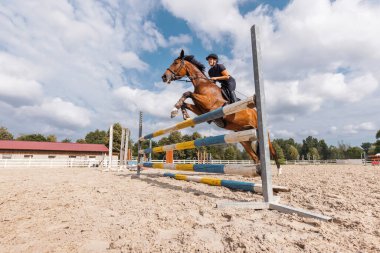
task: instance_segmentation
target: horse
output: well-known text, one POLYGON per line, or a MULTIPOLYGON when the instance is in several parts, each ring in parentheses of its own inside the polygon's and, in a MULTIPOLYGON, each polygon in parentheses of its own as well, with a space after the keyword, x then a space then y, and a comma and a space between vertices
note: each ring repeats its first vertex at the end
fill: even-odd
MULTIPOLYGON (((188 55, 186 57, 182 49, 179 57, 175 59, 173 63, 168 67, 162 76, 162 81, 167 84, 180 79, 187 75, 194 87, 194 92, 189 91, 185 92, 175 105, 171 113, 172 118, 178 115, 179 110, 181 109, 184 120, 190 118, 186 110, 188 109, 197 115, 203 114, 221 107, 225 105, 227 101, 222 94, 222 90, 213 82, 208 79, 204 73, 205 66, 196 60, 194 56, 188 55), (186 98, 191 98, 194 104, 185 103, 186 98)), ((220 127, 228 130, 237 131, 241 131, 251 129, 257 129, 257 111, 253 108, 248 108, 234 114, 228 115, 221 120, 213 121, 220 127)), ((259 155, 257 146, 257 142, 245 141, 240 143, 256 164, 259 164, 259 155)), ((269 141, 269 147, 271 156, 275 161, 278 170, 278 174, 281 174, 281 168, 277 154, 270 140, 269 141)))

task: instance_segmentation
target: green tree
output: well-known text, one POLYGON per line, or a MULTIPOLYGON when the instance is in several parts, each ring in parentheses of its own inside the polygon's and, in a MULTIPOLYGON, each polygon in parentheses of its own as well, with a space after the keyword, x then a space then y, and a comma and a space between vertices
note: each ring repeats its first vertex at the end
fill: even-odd
POLYGON ((319 160, 320 158, 320 156, 317 148, 316 147, 312 147, 311 149, 310 147, 308 154, 311 160, 319 160))
POLYGON ((34 141, 41 142, 45 142, 48 140, 41 134, 26 134, 19 136, 17 139, 17 140, 22 141, 34 141))
POLYGON ((107 142, 107 132, 96 129, 95 131, 91 132, 88 133, 85 137, 85 142, 91 144, 106 144, 107 142))
POLYGON ((328 146, 324 140, 320 140, 318 143, 318 147, 317 147, 320 158, 320 159, 325 160, 327 160, 330 155, 329 149, 328 146))
POLYGON ((57 137, 54 135, 49 135, 46 137, 46 141, 49 142, 57 142, 57 137))
POLYGON ((375 154, 380 153, 380 130, 378 130, 376 134, 376 137, 377 141, 375 143, 375 150, 374 152, 375 154))
POLYGON ((310 150, 313 148, 318 148, 318 141, 317 139, 312 137, 313 136, 308 136, 303 142, 301 150, 301 156, 302 154, 305 158, 306 157, 310 156, 310 150))
POLYGON ((3 127, 0 127, 0 140, 13 140, 14 138, 14 136, 9 132, 7 128, 3 127))
POLYGON ((336 147, 334 146, 330 146, 329 148, 329 152, 330 154, 329 159, 343 159, 344 157, 344 155, 342 151, 336 147))
POLYGON ((273 141, 273 146, 276 151, 278 159, 279 159, 280 164, 284 164, 286 160, 285 157, 284 153, 282 149, 278 143, 274 142, 273 141))
POLYGON ((235 160, 237 156, 236 151, 233 146, 234 145, 229 145, 225 148, 224 155, 224 159, 227 160, 235 160))
POLYGON ((286 158, 289 160, 295 160, 299 159, 299 153, 296 147, 292 145, 288 145, 288 149, 286 151, 286 158))
POLYGON ((61 141, 63 143, 70 143, 73 141, 70 139, 66 138, 61 141))
POLYGON ((80 139, 76 140, 76 143, 86 144, 86 143, 85 139, 80 139))
POLYGON ((363 154, 363 149, 362 149, 358 147, 349 147, 346 152, 346 158, 351 159, 360 159, 361 157, 362 152, 363 154))
POLYGON ((363 149, 366 154, 368 154, 368 152, 372 144, 368 142, 363 143, 361 144, 361 148, 363 149))

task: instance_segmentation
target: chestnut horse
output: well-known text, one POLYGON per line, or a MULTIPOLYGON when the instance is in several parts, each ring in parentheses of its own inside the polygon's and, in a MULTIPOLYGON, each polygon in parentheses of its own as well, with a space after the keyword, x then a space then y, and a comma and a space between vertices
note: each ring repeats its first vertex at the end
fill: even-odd
MULTIPOLYGON (((221 107, 225 105, 227 101, 223 96, 220 88, 206 77, 204 73, 204 65, 195 60, 193 56, 185 56, 183 49, 180 54, 165 72, 162 77, 163 82, 168 84, 172 81, 178 80, 185 76, 187 76, 191 81, 194 87, 194 92, 186 91, 176 104, 171 113, 172 118, 178 114, 179 109, 181 109, 184 119, 190 118, 186 110, 187 108, 197 115, 203 114, 221 107), (193 100, 194 104, 185 103, 186 98, 190 98, 193 100)), ((215 123, 219 126, 228 130, 239 131, 257 128, 257 110, 248 108, 233 114, 223 117, 223 120, 216 120, 215 123)), ((245 142, 240 142, 246 151, 256 163, 259 163, 259 158, 256 146, 250 141, 243 141, 245 142)), ((271 156, 275 160, 279 174, 282 173, 276 152, 271 142, 269 140, 269 147, 271 156)))

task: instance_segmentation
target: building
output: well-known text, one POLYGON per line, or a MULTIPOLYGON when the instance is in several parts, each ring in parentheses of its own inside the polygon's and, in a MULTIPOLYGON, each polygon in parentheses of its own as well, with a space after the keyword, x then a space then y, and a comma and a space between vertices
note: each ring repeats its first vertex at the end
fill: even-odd
POLYGON ((108 148, 102 144, 90 144, 70 143, 48 142, 19 141, 11 140, 0 140, 0 159, 69 159, 69 158, 77 160, 103 160, 108 152, 108 148))

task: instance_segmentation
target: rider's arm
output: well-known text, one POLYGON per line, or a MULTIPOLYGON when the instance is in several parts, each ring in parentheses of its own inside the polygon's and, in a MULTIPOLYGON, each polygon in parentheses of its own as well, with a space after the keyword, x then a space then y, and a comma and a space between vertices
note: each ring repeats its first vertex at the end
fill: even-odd
POLYGON ((222 75, 218 77, 212 77, 209 79, 217 81, 218 80, 227 80, 230 78, 230 74, 229 73, 226 69, 221 72, 222 75))

